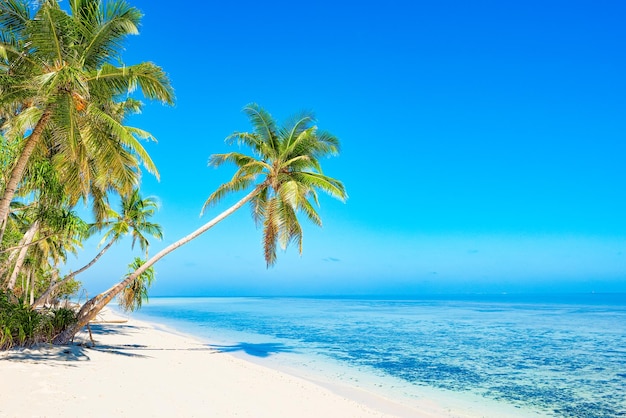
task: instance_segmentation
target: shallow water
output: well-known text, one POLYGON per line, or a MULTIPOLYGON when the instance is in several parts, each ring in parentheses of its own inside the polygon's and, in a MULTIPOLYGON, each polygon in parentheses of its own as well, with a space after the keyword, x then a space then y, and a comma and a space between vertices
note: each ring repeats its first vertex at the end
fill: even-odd
MULTIPOLYGON (((489 297, 437 298, 418 300, 317 299, 293 298, 152 298, 138 315, 211 340, 223 351, 240 352, 258 358, 285 359, 295 365, 317 364, 303 358, 327 360, 376 379, 390 378, 403 384, 394 386, 406 396, 425 388, 439 389, 461 396, 513 407, 522 413, 567 417, 626 417, 626 295, 588 295, 554 298, 489 297)), ((357 379, 341 372, 346 380, 357 379)))

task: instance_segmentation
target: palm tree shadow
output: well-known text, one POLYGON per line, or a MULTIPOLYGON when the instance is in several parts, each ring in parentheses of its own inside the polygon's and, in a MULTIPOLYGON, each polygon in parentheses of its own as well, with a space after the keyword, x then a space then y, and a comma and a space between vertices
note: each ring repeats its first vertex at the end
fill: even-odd
POLYGON ((98 341, 98 336, 115 335, 131 335, 134 330, 139 329, 139 327, 126 324, 110 323, 91 323, 89 327, 82 331, 80 340, 73 343, 93 351, 105 352, 111 354, 129 357, 137 357, 144 358, 149 356, 132 352, 135 350, 143 350, 149 347, 139 344, 103 344, 98 341), (91 332, 91 336, 84 335, 89 329, 91 332))
POLYGON ((62 362, 66 365, 76 362, 87 361, 91 360, 88 354, 92 351, 106 352, 111 354, 129 357, 149 357, 145 355, 133 352, 133 351, 146 349, 146 345, 130 344, 120 344, 112 345, 99 343, 98 337, 105 335, 128 335, 138 327, 129 325, 90 324, 93 340, 87 335, 87 329, 83 330, 79 333, 71 344, 58 346, 46 344, 41 344, 30 347, 18 348, 4 352, 0 360, 36 363, 57 364, 62 362))
MULTIPOLYGON (((91 323, 90 326, 91 330, 94 335, 128 335, 129 331, 133 331, 139 328, 137 326, 124 324, 123 325, 117 324, 95 323, 91 323)), ((82 331, 83 333, 86 329, 82 331)))
POLYGON ((293 352, 293 348, 281 343, 251 343, 242 342, 232 345, 218 345, 210 344, 207 346, 221 353, 226 353, 243 352, 251 356, 262 358, 266 358, 276 354, 293 352))
POLYGON ((149 356, 132 352, 138 350, 143 350, 149 348, 145 345, 133 344, 109 345, 96 344, 95 346, 89 347, 90 350, 128 357, 148 358, 149 356))
POLYGON ((90 357, 87 354, 86 348, 78 345, 60 346, 42 345, 26 348, 20 348, 9 350, 0 358, 0 360, 7 361, 34 363, 41 363, 51 365, 57 364, 62 361, 67 367, 69 362, 76 362, 89 361, 90 357))

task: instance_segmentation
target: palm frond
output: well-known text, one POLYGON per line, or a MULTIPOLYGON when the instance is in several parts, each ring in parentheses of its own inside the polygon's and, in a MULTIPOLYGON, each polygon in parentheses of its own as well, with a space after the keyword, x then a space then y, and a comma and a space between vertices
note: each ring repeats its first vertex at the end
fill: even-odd
POLYGON ((306 155, 311 154, 310 145, 312 143, 316 140, 315 134, 317 129, 314 125, 305 129, 300 129, 296 136, 292 136, 291 131, 288 138, 288 142, 283 152, 285 156, 298 155, 306 155))
POLYGON ((279 230, 277 224, 278 221, 277 216, 277 199, 273 198, 267 201, 266 204, 263 234, 263 242, 264 256, 267 267, 273 266, 277 260, 276 249, 277 239, 279 230))
POLYGON ((277 131, 275 123, 273 119, 269 113, 255 103, 251 103, 244 107, 243 111, 248 117, 254 129, 255 134, 261 138, 261 143, 267 148, 276 152, 278 151, 279 147, 277 136, 277 131))
POLYGON ((278 229, 277 238, 281 248, 283 251, 287 249, 288 245, 295 240, 301 242, 302 236, 302 231, 298 221, 295 209, 291 202, 285 201, 277 197, 278 207, 277 223, 278 229))
POLYGON ((158 178, 159 178, 158 170, 147 152, 140 143, 133 135, 134 129, 129 129, 125 126, 121 125, 118 121, 113 118, 93 105, 89 105, 88 108, 90 115, 100 122, 106 125, 113 135, 126 147, 133 153, 137 155, 147 170, 158 178))
POLYGON ((243 132, 235 132, 227 137, 226 136, 225 143, 231 143, 236 142, 239 146, 243 145, 249 147, 254 153, 258 155, 262 155, 264 145, 263 140, 260 136, 255 133, 243 132))
POLYGON ((318 158, 326 156, 335 156, 339 154, 340 150, 340 143, 338 138, 326 131, 318 130, 316 132, 317 141, 316 139, 315 143, 315 147, 313 147, 313 155, 318 158))
POLYGON ((142 15, 136 8, 130 7, 127 3, 119 1, 108 1, 105 9, 101 11, 102 3, 98 1, 83 1, 74 3, 72 9, 77 28, 86 42, 84 48, 81 52, 81 58, 87 68, 96 68, 108 61, 118 57, 123 49, 122 43, 126 36, 139 34, 138 28, 142 15))
POLYGON ((30 35, 29 39, 32 43, 32 47, 36 50, 39 56, 46 57, 50 66, 55 67, 60 67, 66 62, 66 58, 72 56, 71 46, 73 43, 73 26, 70 17, 61 9, 56 1, 45 1, 37 12, 36 17, 28 22, 30 35))
POLYGON ((265 211, 267 203, 268 197, 268 188, 266 187, 261 189, 261 191, 251 199, 250 203, 250 207, 251 215, 257 227, 262 224, 264 219, 266 215, 265 211))
POLYGON ((308 219, 318 226, 322 224, 321 219, 313 206, 308 199, 311 198, 318 205, 317 195, 314 188, 300 182, 294 180, 290 180, 282 184, 278 194, 280 195, 282 200, 290 205, 294 210, 300 210, 305 213, 308 219))
POLYGON ((322 221, 314 206, 306 199, 302 199, 300 202, 299 208, 306 216, 311 222, 320 227, 322 226, 322 221))
POLYGON ((244 154, 235 152, 219 154, 214 154, 210 156, 209 160, 208 165, 214 167, 218 167, 225 163, 232 163, 239 167, 258 161, 254 159, 254 158, 244 154))
POLYGON ((313 113, 306 111, 292 117, 287 123, 284 128, 280 128, 281 136, 285 138, 285 150, 289 149, 293 141, 300 136, 303 131, 310 129, 311 124, 315 123, 315 118, 313 113))
POLYGON ((129 94, 135 91, 138 86, 141 90, 143 95, 152 100, 157 100, 169 104, 173 104, 174 98, 174 94, 173 89, 165 72, 159 67, 152 63, 147 62, 131 66, 119 68, 109 64, 104 64, 96 71, 91 71, 86 77, 92 91, 105 95, 124 95, 129 94))
POLYGON ((0 0, 0 32, 2 32, 3 38, 3 42, 12 43, 22 39, 24 31, 30 19, 30 11, 29 2, 16 0, 0 0))
POLYGON ((344 202, 347 200, 348 196, 344 186, 342 182, 327 176, 318 173, 306 172, 293 173, 294 178, 311 188, 316 188, 321 190, 331 196, 344 202))
POLYGON ((228 194, 235 192, 241 191, 246 189, 253 184, 256 176, 252 175, 248 175, 244 176, 239 176, 235 177, 228 182, 223 184, 216 189, 207 199, 202 207, 200 215, 202 216, 207 208, 217 203, 222 199, 228 194))
POLYGON ((142 139, 145 139, 154 142, 158 142, 156 138, 150 133, 146 131, 139 128, 129 126, 125 126, 126 130, 130 133, 142 139))
POLYGON ((43 113, 43 110, 37 107, 29 107, 12 118, 7 130, 5 133, 7 137, 22 137, 27 132, 32 130, 40 119, 43 113))

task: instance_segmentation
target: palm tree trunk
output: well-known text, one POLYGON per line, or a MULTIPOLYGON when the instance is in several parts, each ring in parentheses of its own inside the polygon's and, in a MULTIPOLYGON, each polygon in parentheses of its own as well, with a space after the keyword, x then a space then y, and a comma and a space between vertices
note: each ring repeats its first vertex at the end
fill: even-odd
POLYGON ((31 286, 30 291, 30 295, 29 302, 31 306, 34 300, 35 284, 35 280, 33 271, 32 268, 29 272, 31 286))
POLYGON ((33 271, 31 268, 26 271, 23 288, 23 295, 24 305, 27 306, 30 304, 29 299, 32 303, 32 299, 34 298, 34 288, 35 286, 33 280, 33 271))
POLYGON ((86 270, 96 263, 105 252, 115 243, 115 239, 112 239, 89 263, 74 272, 69 274, 60 281, 51 284, 48 288, 35 302, 31 304, 32 308, 35 308, 45 303, 52 293, 60 286, 66 283, 73 278, 86 270))
MULTIPOLYGON (((29 245, 24 245, 19 252, 19 254, 15 263, 15 266, 11 275, 8 280, 7 289, 12 290, 15 286, 16 280, 24 261, 29 248, 29 245)), ((39 221, 35 221, 27 231, 22 239, 22 241, 26 244, 32 241, 35 235, 39 228, 39 221)))
POLYGON ((9 212, 10 204, 13 199, 19 183, 21 181, 29 160, 36 146, 39 142, 45 128, 52 114, 52 110, 49 106, 44 111, 32 132, 28 138, 24 147, 16 163, 11 172, 10 178, 6 185, 2 198, 0 200, 0 246, 6 228, 9 212))
POLYGON ((22 290, 23 302, 22 304, 26 306, 26 296, 28 292, 29 287, 29 283, 30 277, 28 276, 23 276, 22 279, 22 290))
POLYGON ((182 238, 160 251, 125 279, 108 290, 94 297, 85 303, 81 308, 78 314, 78 322, 73 326, 68 328, 52 340, 56 344, 65 344, 69 342, 77 332, 86 325, 116 296, 139 276, 163 257, 171 252, 201 235, 243 206, 261 191, 264 185, 260 185, 240 200, 234 205, 217 216, 190 234, 182 238))

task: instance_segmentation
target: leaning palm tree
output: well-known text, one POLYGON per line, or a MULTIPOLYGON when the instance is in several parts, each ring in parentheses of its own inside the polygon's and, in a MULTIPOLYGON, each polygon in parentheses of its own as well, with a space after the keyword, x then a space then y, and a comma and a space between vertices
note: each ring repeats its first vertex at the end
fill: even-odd
POLYGON ((231 180, 221 186, 209 196, 203 208, 203 212, 211 205, 216 203, 229 193, 252 189, 236 203, 193 232, 163 249, 116 285, 86 302, 79 312, 76 326, 69 328, 54 339, 56 343, 66 343, 104 307, 149 268, 166 255, 207 231, 247 203, 251 204, 253 216, 258 225, 262 225, 265 260, 268 267, 275 263, 277 243, 284 248, 294 240, 302 252, 302 230, 296 215, 300 212, 317 225, 321 225, 321 220, 315 208, 318 203, 317 189, 343 201, 348 197, 341 182, 322 173, 319 158, 338 154, 340 141, 329 133, 318 130, 312 113, 304 113, 294 118, 283 127, 278 127, 270 114, 255 104, 250 104, 243 109, 253 126, 253 132, 237 132, 227 138, 227 142, 236 142, 249 148, 253 155, 248 155, 238 152, 213 155, 209 161, 210 165, 219 166, 226 162, 233 162, 238 168, 231 180))
POLYGON ((69 13, 61 9, 58 0, 41 0, 34 16, 30 0, 0 0, 0 129, 7 138, 20 138, 23 144, 6 180, 0 203, 0 238, 6 224, 10 204, 19 186, 32 155, 37 152, 55 159, 62 172, 63 182, 75 201, 77 191, 86 196, 93 188, 93 183, 108 177, 112 179, 95 191, 111 188, 124 195, 138 184, 139 161, 150 171, 156 174, 156 168, 138 139, 151 136, 142 130, 123 125, 117 115, 118 103, 124 103, 127 96, 139 87, 145 97, 172 104, 173 92, 168 79, 162 69, 150 62, 127 66, 119 64, 124 39, 129 35, 137 34, 141 13, 123 0, 69 0, 69 13), (92 169, 94 165, 107 174, 98 178, 92 169))

